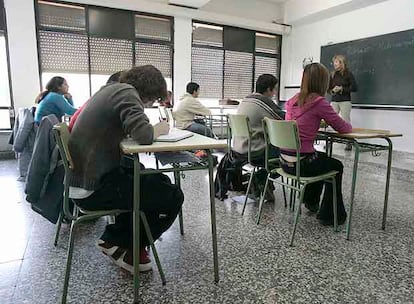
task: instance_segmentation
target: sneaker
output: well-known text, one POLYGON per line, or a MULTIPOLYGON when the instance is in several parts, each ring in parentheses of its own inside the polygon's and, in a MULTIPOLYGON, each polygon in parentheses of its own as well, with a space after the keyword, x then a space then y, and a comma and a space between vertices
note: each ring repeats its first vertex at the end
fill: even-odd
MULTIPOLYGON (((114 245, 112 245, 100 239, 97 243, 97 247, 106 255, 117 265, 127 271, 133 274, 133 254, 132 250, 127 249, 114 245)), ((146 272, 152 269, 151 261, 149 257, 148 253, 145 248, 141 248, 140 257, 139 272, 146 272)))
POLYGON ((199 158, 206 158, 208 156, 207 153, 203 150, 199 150, 195 152, 194 155, 199 158))
MULTIPOLYGON (((133 251, 128 249, 129 250, 125 250, 124 254, 114 263, 133 274, 133 251)), ((140 251, 139 272, 147 272, 151 270, 152 270, 152 266, 150 258, 148 253, 146 249, 142 248, 140 251)))

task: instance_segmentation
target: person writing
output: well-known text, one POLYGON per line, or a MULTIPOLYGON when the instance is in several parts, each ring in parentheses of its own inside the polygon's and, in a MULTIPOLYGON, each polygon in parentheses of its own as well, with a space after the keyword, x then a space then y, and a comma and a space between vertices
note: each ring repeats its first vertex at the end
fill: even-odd
MULTIPOLYGON (((169 125, 164 120, 152 126, 144 112, 144 104, 152 102, 160 98, 165 98, 167 93, 165 80, 160 71, 150 64, 131 68, 120 76, 120 83, 110 83, 103 87, 91 97, 74 124, 68 144, 74 167, 68 175, 69 191, 69 197, 75 201, 78 206, 86 210, 96 210, 115 209, 132 210, 132 204, 134 184, 133 172, 121 166, 120 142, 128 135, 139 144, 144 145, 152 144, 157 137, 169 133, 169 125)), ((171 226, 181 208, 184 197, 178 186, 172 185, 168 177, 163 174, 152 174, 141 178, 141 209, 146 215, 152 235, 155 240, 171 226)), ((116 217, 115 224, 107 225, 103 234, 97 244, 98 248, 112 260, 115 264, 128 271, 133 273, 133 222, 131 213, 122 213, 116 217)), ((139 271, 147 271, 151 269, 151 262, 145 247, 150 244, 141 226, 140 262, 139 271)))
MULTIPOLYGON (((330 80, 329 87, 329 91, 332 96, 332 100, 331 104, 337 113, 341 115, 342 118, 348 122, 350 122, 350 113, 352 108, 351 97, 351 92, 357 92, 357 85, 354 78, 353 74, 348 69, 345 57, 342 55, 335 55, 332 60, 334 66, 334 70, 331 75, 330 80)), ((351 150, 353 145, 347 144, 345 150, 351 150)))
POLYGON ((67 82, 64 78, 59 76, 55 76, 47 83, 46 87, 46 91, 39 94, 35 101, 39 103, 35 113, 35 122, 39 125, 43 117, 48 115, 53 114, 60 120, 63 115, 73 115, 77 109, 73 105, 72 95, 68 91, 69 87, 67 82))
MULTIPOLYGON (((352 127, 350 123, 341 118, 334 110, 325 97, 329 83, 329 73, 325 66, 319 63, 313 63, 308 65, 304 69, 300 92, 292 98, 286 102, 286 120, 296 120, 298 129, 301 147, 300 152, 301 158, 300 162, 301 176, 307 177, 323 174, 333 170, 338 171, 336 177, 338 224, 344 224, 347 215, 343 203, 342 188, 343 165, 339 160, 329 157, 323 152, 315 151, 313 144, 319 128, 322 119, 340 133, 348 133, 352 131, 352 127)), ((319 207, 319 202, 324 183, 322 180, 321 182, 310 184, 306 188, 304 196, 305 207, 312 212, 316 212, 319 210, 317 217, 322 225, 333 225, 333 188, 331 183, 325 183, 325 189, 320 208, 319 207)), ((296 151, 282 150, 280 159, 281 165, 284 171, 290 174, 296 175, 296 151)))

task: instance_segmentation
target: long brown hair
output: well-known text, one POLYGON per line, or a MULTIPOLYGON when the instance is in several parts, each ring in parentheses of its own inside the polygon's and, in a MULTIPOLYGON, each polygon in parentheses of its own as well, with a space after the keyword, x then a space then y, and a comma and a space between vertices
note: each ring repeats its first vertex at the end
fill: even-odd
MULTIPOLYGON (((342 55, 335 55, 332 59, 332 63, 336 60, 340 61, 343 65, 343 70, 339 72, 342 74, 346 73, 348 71, 348 67, 346 58, 342 55)), ((334 69, 333 74, 336 72, 334 69)))
POLYGON ((318 96, 325 96, 328 88, 329 82, 329 73, 327 69, 323 64, 317 63, 313 63, 306 66, 303 72, 301 87, 298 99, 298 105, 303 106, 307 101, 312 99, 318 96))

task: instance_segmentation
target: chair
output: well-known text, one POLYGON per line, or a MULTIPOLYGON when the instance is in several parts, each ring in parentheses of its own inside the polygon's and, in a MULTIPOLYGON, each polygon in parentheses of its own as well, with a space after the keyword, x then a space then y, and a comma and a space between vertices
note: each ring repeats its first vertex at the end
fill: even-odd
MULTIPOLYGON (((247 165, 247 169, 245 164, 243 170, 250 175, 249 180, 242 211, 242 215, 244 215, 248 197, 250 190, 254 174, 259 167, 252 162, 252 156, 251 145, 252 133, 250 125, 249 119, 246 115, 234 114, 227 114, 228 124, 228 134, 229 132, 228 141, 228 153, 232 152, 231 151, 231 142, 233 137, 243 137, 247 138, 248 142, 247 165)), ((278 162, 278 159, 270 159, 266 158, 265 167, 266 170, 269 170, 269 165, 274 162, 278 162)), ((265 192, 260 196, 264 199, 265 192)), ((286 204, 286 198, 284 195, 285 199, 286 204)))
MULTIPOLYGON (((320 181, 325 181, 333 183, 333 199, 334 221, 334 231, 337 231, 337 207, 335 175, 339 172, 335 171, 331 171, 321 175, 309 177, 304 177, 300 176, 300 143, 296 121, 288 121, 272 120, 266 117, 263 121, 263 125, 266 143, 282 149, 296 150, 296 175, 292 175, 287 173, 281 168, 274 169, 269 172, 266 181, 264 191, 266 190, 269 180, 277 183, 289 188, 299 195, 299 205, 295 206, 297 201, 294 201, 293 209, 295 210, 293 231, 291 235, 290 246, 293 246, 294 238, 301 211, 301 207, 307 185, 320 181), (288 182, 280 181, 272 177, 274 173, 296 182, 293 184, 289 184, 288 182)), ((263 204, 263 196, 262 194, 259 206, 259 211, 257 217, 257 224, 259 224, 262 212, 263 204)))
POLYGON ((173 117, 172 108, 168 108, 163 106, 158 106, 159 113, 160 115, 160 119, 162 120, 166 120, 170 125, 170 127, 174 127, 175 125, 175 121, 173 117))
MULTIPOLYGON (((63 213, 59 218, 57 234, 56 233, 55 243, 57 240, 63 216, 71 221, 71 225, 67 260, 65 272, 64 284, 61 303, 66 303, 71 266, 74 246, 75 232, 75 228, 82 222, 106 216, 113 216, 132 211, 128 210, 121 210, 117 209, 111 210, 104 210, 92 211, 81 209, 74 204, 73 214, 70 212, 69 203, 69 186, 67 179, 68 174, 74 167, 73 161, 69 152, 68 145, 70 134, 67 126, 65 123, 61 123, 54 126, 53 129, 54 134, 64 166, 65 172, 63 207, 63 213)), ((165 278, 158 256, 146 217, 144 213, 140 211, 141 218, 156 261, 157 267, 161 277, 163 285, 165 285, 165 278)))

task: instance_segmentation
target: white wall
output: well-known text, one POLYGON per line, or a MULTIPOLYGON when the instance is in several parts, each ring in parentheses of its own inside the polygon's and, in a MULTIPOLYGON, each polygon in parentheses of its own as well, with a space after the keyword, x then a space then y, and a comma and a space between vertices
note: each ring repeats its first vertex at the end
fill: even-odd
POLYGON ((28 106, 32 105, 35 97, 39 93, 40 85, 38 63, 36 34, 35 29, 34 2, 30 0, 5 0, 5 4, 7 23, 11 76, 13 95, 13 99, 15 108, 28 106))
MULTIPOLYGON (((289 98, 292 93, 282 88, 286 85, 300 85, 303 58, 311 55, 317 62, 320 57, 320 47, 329 43, 336 43, 400 31, 414 28, 414 0, 389 0, 350 12, 309 24, 294 26, 290 35, 284 37, 282 49, 282 60, 281 99, 289 98)), ((414 120, 414 111, 369 110, 352 109, 352 122, 355 127, 361 127, 387 129, 405 134, 403 138, 395 140, 395 150, 414 152, 414 133, 407 131, 412 128, 414 120)))
POLYGON ((191 55, 192 33, 192 20, 188 18, 180 17, 175 17, 174 22, 174 26, 175 30, 174 35, 174 90, 174 102, 178 101, 180 96, 182 96, 185 92, 186 85, 191 79, 191 55))

